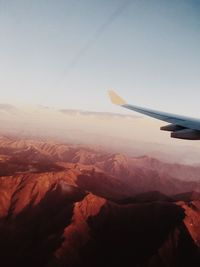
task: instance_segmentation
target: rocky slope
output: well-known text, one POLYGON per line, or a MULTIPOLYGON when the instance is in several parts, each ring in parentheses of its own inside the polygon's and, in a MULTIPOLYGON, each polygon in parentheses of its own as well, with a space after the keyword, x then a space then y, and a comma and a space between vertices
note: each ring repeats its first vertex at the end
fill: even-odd
POLYGON ((114 154, 88 147, 73 145, 60 144, 49 141, 27 140, 29 139, 21 140, 12 138, 2 137, 0 140, 0 175, 5 176, 14 175, 18 173, 33 173, 65 171, 66 169, 79 169, 83 181, 85 175, 93 176, 99 179, 97 175, 112 177, 119 182, 127 185, 132 193, 139 193, 147 191, 159 191, 166 194, 176 194, 189 191, 200 191, 200 171, 199 167, 194 167, 190 166, 164 163, 155 159, 148 157, 133 158, 120 154, 114 154), (90 169, 90 173, 83 172, 90 169))
POLYGON ((17 140, 3 137, 0 141, 1 160, 0 193, 0 262, 2 266, 33 266, 62 267, 109 266, 174 267, 190 266, 195 267, 200 265, 200 193, 193 191, 199 188, 199 181, 188 182, 172 177, 166 172, 161 175, 156 169, 140 166, 129 165, 134 160, 118 154, 114 155, 86 147, 76 146, 33 140, 17 140))

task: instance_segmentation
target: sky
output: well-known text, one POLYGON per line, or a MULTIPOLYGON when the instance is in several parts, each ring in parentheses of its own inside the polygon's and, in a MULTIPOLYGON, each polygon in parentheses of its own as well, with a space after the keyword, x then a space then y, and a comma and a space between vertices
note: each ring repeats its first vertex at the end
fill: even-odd
POLYGON ((114 89, 130 103, 179 114, 200 117, 199 101, 200 93, 200 1, 196 0, 104 0, 56 0, 0 0, 0 91, 2 103, 17 103, 49 106, 53 107, 99 111, 108 112, 131 113, 111 104, 107 96, 107 89, 114 89))

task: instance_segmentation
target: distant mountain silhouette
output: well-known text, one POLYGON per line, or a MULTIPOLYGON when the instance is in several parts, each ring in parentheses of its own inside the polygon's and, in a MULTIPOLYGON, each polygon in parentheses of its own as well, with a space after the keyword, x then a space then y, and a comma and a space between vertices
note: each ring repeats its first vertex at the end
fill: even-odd
POLYGON ((61 109, 60 112, 65 114, 68 115, 77 116, 75 115, 92 116, 112 118, 114 117, 117 118, 125 118, 134 119, 140 117, 137 115, 130 115, 117 113, 105 112, 86 111, 82 110, 70 109, 61 109))
POLYGON ((4 104, 0 103, 0 112, 2 112, 2 111, 10 113, 19 112, 18 108, 12 105, 8 104, 4 104))

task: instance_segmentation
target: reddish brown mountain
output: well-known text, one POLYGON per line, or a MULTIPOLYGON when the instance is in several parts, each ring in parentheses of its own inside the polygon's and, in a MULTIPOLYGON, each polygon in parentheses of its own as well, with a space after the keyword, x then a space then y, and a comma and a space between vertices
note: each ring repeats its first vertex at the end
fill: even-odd
POLYGON ((199 175, 200 171, 199 167, 195 167, 175 164, 167 164, 152 158, 147 157, 131 158, 121 154, 111 154, 103 151, 99 151, 92 148, 80 146, 62 144, 58 144, 53 142, 48 142, 33 140, 19 140, 4 137, 0 139, 0 176, 11 175, 18 173, 22 173, 54 171, 62 171, 68 168, 76 168, 82 170, 81 173, 86 169, 95 174, 100 173, 104 173, 104 176, 112 176, 115 180, 117 179, 128 186, 132 193, 138 193, 148 191, 159 191, 166 194, 178 194, 183 192, 196 191, 200 191, 200 182, 199 175))
POLYGON ((1 266, 22 266, 55 267, 68 266, 72 267, 127 266, 171 267, 188 266, 200 266, 200 194, 193 191, 200 189, 198 181, 190 182, 180 180, 169 175, 170 167, 161 173, 158 164, 168 166, 158 161, 154 164, 143 166, 141 159, 130 158, 119 154, 111 154, 86 147, 69 145, 33 140, 18 140, 3 137, 0 141, 0 161, 1 165, 0 190, 0 260, 1 266), (136 163, 139 159, 140 163, 136 163))

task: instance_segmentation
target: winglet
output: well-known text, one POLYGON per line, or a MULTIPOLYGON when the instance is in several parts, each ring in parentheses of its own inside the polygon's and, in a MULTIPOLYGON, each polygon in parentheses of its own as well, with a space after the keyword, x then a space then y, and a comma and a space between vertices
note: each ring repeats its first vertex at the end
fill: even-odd
POLYGON ((118 95, 112 90, 109 90, 108 92, 110 99, 113 104, 119 105, 122 106, 120 105, 125 105, 126 103, 126 101, 118 95))

